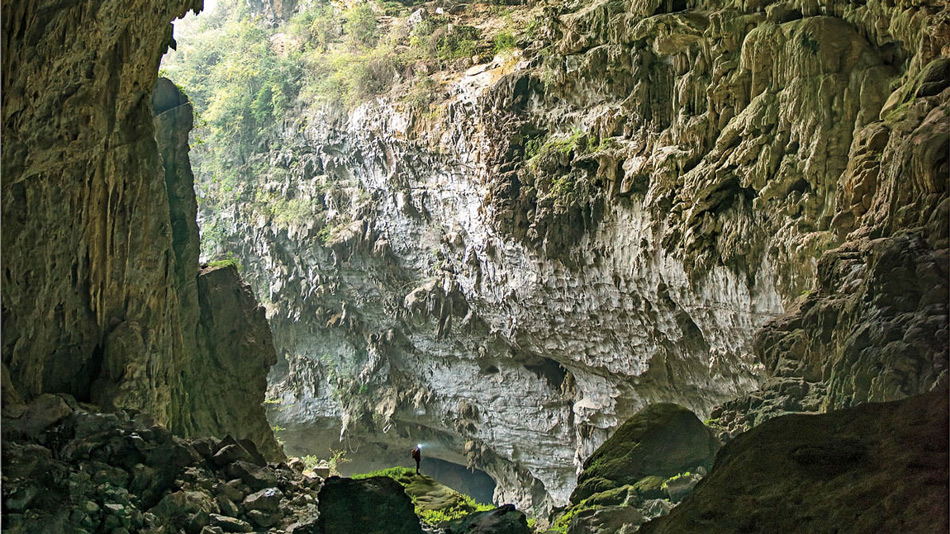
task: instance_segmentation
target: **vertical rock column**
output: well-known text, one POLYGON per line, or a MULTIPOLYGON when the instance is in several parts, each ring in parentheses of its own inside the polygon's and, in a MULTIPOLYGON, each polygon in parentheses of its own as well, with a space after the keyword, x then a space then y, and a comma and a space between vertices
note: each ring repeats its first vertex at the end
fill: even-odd
POLYGON ((187 435, 220 435, 228 433, 239 439, 248 439, 254 442, 267 459, 276 460, 283 456, 266 419, 263 408, 267 371, 277 360, 269 326, 261 308, 235 268, 197 270, 200 246, 194 178, 189 158, 189 134, 193 126, 193 108, 186 95, 167 78, 157 80, 152 97, 156 141, 163 160, 172 232, 172 247, 176 260, 175 283, 179 293, 181 305, 179 309, 183 341, 188 353, 181 379, 184 417, 179 431, 187 435))
POLYGON ((167 79, 159 84, 152 100, 160 58, 173 35, 170 21, 202 6, 200 0, 134 0, 127 2, 90 0, 46 5, 28 1, 2 3, 2 195, 3 378, 5 398, 28 401, 44 393, 68 393, 83 401, 98 403, 104 410, 130 409, 149 416, 180 435, 228 434, 253 440, 270 459, 281 455, 264 417, 262 405, 267 369, 275 359, 269 329, 256 303, 236 275, 219 275, 205 285, 199 306, 197 210, 188 155, 188 133, 192 125, 192 110, 185 97, 167 79))
POLYGON ((3 359, 14 385, 28 399, 45 392, 67 392, 79 398, 139 410, 172 427, 180 425, 178 386, 187 348, 183 347, 168 201, 152 127, 149 97, 157 76, 159 60, 172 36, 171 20, 201 6, 200 0, 135 0, 128 2, 88 0, 47 5, 33 2, 3 2, 2 131, 4 146, 2 157, 3 359))

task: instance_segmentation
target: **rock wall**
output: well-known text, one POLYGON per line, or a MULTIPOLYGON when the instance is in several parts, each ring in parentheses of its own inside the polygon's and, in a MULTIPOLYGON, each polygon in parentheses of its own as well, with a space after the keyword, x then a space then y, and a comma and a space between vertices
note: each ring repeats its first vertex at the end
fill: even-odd
POLYGON ((292 453, 322 454, 342 441, 352 456, 404 462, 407 449, 422 439, 434 443, 429 455, 480 468, 497 480, 496 498, 531 508, 566 503, 582 461, 627 417, 651 402, 677 402, 706 417, 716 405, 740 396, 729 409, 715 412, 730 429, 750 425, 746 412, 804 411, 911 395, 945 382, 947 363, 947 227, 946 89, 947 9, 937 1, 895 5, 802 2, 605 2, 543 7, 543 24, 518 61, 500 59, 474 66, 444 84, 445 100, 433 113, 419 113, 386 97, 345 115, 313 108, 284 123, 269 151, 256 156, 271 171, 249 177, 244 197, 297 201, 304 214, 276 214, 258 201, 201 216, 227 230, 223 245, 243 259, 250 283, 268 308, 281 361, 271 375, 272 393, 282 401, 271 413, 292 453))
POLYGON ((171 20, 201 3, 143 1, 132 4, 116 2, 81 2, 46 8, 32 1, 3 4, 4 49, 3 68, 3 253, 4 259, 3 360, 20 392, 29 398, 45 392, 68 392, 83 400, 92 400, 92 383, 104 370, 120 372, 127 362, 138 362, 150 370, 113 402, 152 413, 163 423, 179 426, 185 417, 173 407, 183 405, 173 397, 183 354, 178 292, 173 278, 175 258, 171 248, 167 194, 152 129, 149 96, 156 79, 159 58, 171 38, 171 20))
MULTIPOLYGON (((260 347, 247 344, 240 353, 206 334, 198 343, 199 296, 197 281, 198 240, 193 180, 188 161, 188 137, 193 111, 170 81, 158 85, 154 109, 151 101, 161 55, 172 40, 171 20, 201 6, 200 2, 139 1, 131 3, 89 1, 45 6, 35 2, 3 3, 2 209, 3 295, 3 369, 5 398, 28 401, 44 393, 66 393, 109 410, 132 410, 182 435, 241 433, 254 438, 272 458, 280 454, 262 414, 263 380, 229 391, 241 394, 215 399, 203 398, 190 387, 221 378, 196 374, 215 371, 199 360, 224 350, 232 357, 244 357, 269 343, 266 324, 257 316, 252 330, 260 347), (216 403, 236 403, 257 416, 249 421, 207 417, 216 403)), ((226 301, 234 315, 257 308, 252 299, 226 301)), ((264 373, 273 356, 272 352, 253 356, 256 373, 264 373)))

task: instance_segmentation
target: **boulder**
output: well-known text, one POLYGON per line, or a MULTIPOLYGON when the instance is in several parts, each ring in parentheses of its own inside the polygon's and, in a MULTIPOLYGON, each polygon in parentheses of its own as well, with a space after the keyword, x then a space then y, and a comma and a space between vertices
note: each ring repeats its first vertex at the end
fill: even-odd
POLYGON ((277 511, 283 494, 278 488, 268 488, 249 495, 244 499, 243 504, 246 510, 256 510, 272 512, 277 511))
POLYGON ((712 432, 689 410, 674 404, 663 403, 649 406, 629 419, 584 462, 584 470, 578 478, 578 484, 570 498, 571 503, 576 504, 593 494, 628 484, 634 484, 649 476, 670 477, 701 466, 708 469, 711 465, 720 446, 719 442, 712 432))
POLYGON ((374 477, 358 480, 346 478, 330 477, 325 482, 319 494, 319 518, 317 526, 323 534, 347 534, 358 531, 362 534, 422 534, 422 530, 411 501, 400 484, 388 477, 374 477))
POLYGON ((855 408, 818 415, 788 415, 773 419, 739 436, 722 449, 712 470, 690 496, 665 516, 641 526, 643 534, 765 532, 947 532, 950 467, 948 456, 948 394, 946 390, 896 402, 865 404, 855 408))
POLYGON ((253 532, 253 527, 245 521, 235 518, 214 514, 210 514, 210 526, 219 528, 225 532, 235 532, 239 533, 248 532, 253 532))
POLYGON ((277 485, 277 479, 275 474, 271 471, 248 462, 239 460, 229 465, 226 470, 227 474, 232 477, 239 479, 253 490, 256 491, 275 486, 277 485))
POLYGON ((261 528, 268 528, 275 525, 281 520, 282 516, 281 512, 275 511, 249 510, 246 515, 249 521, 254 525, 261 528))
POLYGON ((686 497, 699 482, 703 477, 692 472, 672 477, 664 482, 662 486, 665 490, 667 496, 672 503, 679 503, 686 497))
POLYGON ((212 456, 211 461, 215 466, 222 467, 239 460, 246 461, 250 461, 251 457, 244 448, 237 444, 229 444, 222 447, 212 456))
POLYGON ((526 517, 524 513, 515 509, 514 505, 507 504, 492 510, 472 513, 465 517, 446 526, 445 534, 531 534, 531 530, 528 526, 526 517))
POLYGON ((584 510, 578 513, 570 523, 567 529, 567 534, 606 534, 619 532, 625 527, 630 528, 642 524, 645 520, 643 514, 636 508, 629 506, 613 506, 604 508, 584 510))
POLYGON ((20 412, 18 417, 4 417, 3 424, 3 437, 16 436, 36 437, 45 430, 70 415, 73 411, 69 404, 60 395, 43 394, 32 401, 25 410, 20 412))

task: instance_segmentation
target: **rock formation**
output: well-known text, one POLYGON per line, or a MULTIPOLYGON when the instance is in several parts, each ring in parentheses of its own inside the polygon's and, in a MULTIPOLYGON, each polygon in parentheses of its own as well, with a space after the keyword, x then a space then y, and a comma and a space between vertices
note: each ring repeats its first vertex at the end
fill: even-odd
POLYGON ((676 402, 700 415, 717 417, 725 437, 782 413, 823 410, 926 392, 947 378, 947 10, 939 1, 914 4, 718 1, 713 3, 602 0, 535 7, 539 25, 520 41, 521 57, 485 61, 441 79, 442 100, 425 113, 401 102, 394 91, 350 111, 305 106, 271 130, 267 149, 251 155, 241 197, 259 200, 203 212, 203 224, 223 233, 217 244, 241 258, 250 284, 268 309, 280 360, 270 380, 281 405, 269 415, 298 455, 348 446, 355 461, 403 462, 404 451, 421 439, 438 443, 431 455, 486 471, 497 481, 496 499, 538 509, 566 503, 581 465, 620 423, 649 403, 676 402))
POLYGON ((359 480, 335 478, 327 479, 320 494, 320 513, 318 522, 319 532, 328 534, 352 532, 355 526, 361 531, 370 534, 396 533, 401 534, 422 534, 422 529, 417 518, 413 512, 413 505, 409 498, 398 483, 389 477, 373 477, 359 480))
POLYGON ((663 480, 685 472, 709 471, 720 445, 712 433, 688 410, 672 404, 654 404, 629 419, 584 462, 584 470, 578 478, 578 484, 571 496, 571 502, 576 504, 596 493, 607 491, 626 485, 634 485, 649 477, 657 477, 663 480))
POLYGON ((253 439, 271 460, 281 456, 261 408, 266 370, 275 358, 266 322, 249 292, 228 298, 226 285, 241 287, 237 276, 209 275, 199 295, 197 209, 188 155, 188 137, 194 112, 184 96, 167 79, 156 85, 159 58, 172 41, 171 20, 201 6, 200 2, 112 2, 87 1, 44 7, 33 1, 3 4, 3 190, 3 347, 4 407, 49 393, 64 393, 107 410, 132 410, 181 435, 227 435, 253 439), (233 366, 241 369, 227 378, 248 378, 242 384, 213 387, 233 366), (244 329, 236 339, 221 339, 231 326, 244 329))
MULTIPOLYGON (((4 426, 4 516, 28 532, 59 529, 237 531, 276 526, 286 532, 315 532, 313 492, 289 469, 264 465, 281 454, 261 413, 263 374, 271 364, 272 419, 295 454, 345 447, 356 465, 402 463, 409 447, 424 440, 428 456, 482 470, 496 481, 495 499, 538 514, 567 503, 583 465, 623 422, 646 406, 674 402, 717 424, 724 439, 788 412, 820 412, 943 389, 948 381, 950 62, 950 10, 943 1, 889 2, 595 0, 532 6, 536 24, 513 56, 462 58, 437 81, 440 98, 427 109, 405 103, 395 90, 349 110, 301 103, 241 157, 242 204, 202 207, 201 221, 238 260, 274 326, 276 357, 263 316, 232 267, 199 271, 196 210, 187 146, 193 109, 169 81, 157 81, 159 57, 174 41, 169 21, 200 5, 186 0, 78 1, 66 3, 5 2, 2 7, 2 367, 4 426)), ((731 462, 763 465, 746 447, 779 436, 796 449, 770 448, 790 480, 813 482, 815 466, 840 468, 842 475, 819 488, 839 500, 795 494, 808 510, 859 510, 843 501, 867 497, 836 485, 848 477, 878 473, 892 451, 899 458, 885 474, 946 488, 946 456, 929 421, 946 420, 946 407, 933 396, 819 416, 781 418, 735 440, 711 474, 659 530, 715 518, 732 530, 808 520, 750 490, 757 511, 737 519, 707 503, 735 495, 731 462), (882 437, 866 420, 875 417, 899 428, 882 437)), ((592 492, 572 528, 609 530, 669 511, 626 506, 660 490, 678 501, 697 479, 667 477, 665 490, 648 476, 592 492)), ((895 511, 917 494, 900 486, 880 511, 862 516, 855 528, 941 527, 938 509, 922 499, 912 520, 895 511)), ((254 1, 280 26, 299 3, 254 1)), ((502 520, 520 529, 523 517, 504 507, 459 527, 502 520)))
POLYGON ((793 415, 774 419, 740 436, 723 448, 710 475, 698 485, 690 497, 667 516, 646 524, 640 531, 649 534, 694 532, 722 533, 745 532, 942 532, 948 529, 948 497, 948 392, 944 390, 892 403, 873 403, 820 415, 793 415))
POLYGON ((180 439, 160 426, 129 418, 125 412, 110 414, 90 412, 68 395, 43 394, 28 405, 12 410, 5 406, 3 421, 3 454, 4 472, 3 495, 4 532, 32 534, 54 532, 129 532, 156 533, 185 531, 199 533, 250 532, 257 528, 279 527, 282 532, 301 534, 313 533, 321 480, 307 478, 283 465, 268 467, 252 442, 212 438, 180 439))

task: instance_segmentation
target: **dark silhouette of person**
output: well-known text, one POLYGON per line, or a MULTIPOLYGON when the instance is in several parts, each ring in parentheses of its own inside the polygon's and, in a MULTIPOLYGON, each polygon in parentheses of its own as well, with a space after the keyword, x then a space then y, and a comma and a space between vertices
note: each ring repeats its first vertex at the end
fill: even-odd
POLYGON ((412 449, 411 453, 411 457, 415 460, 416 464, 416 474, 420 474, 421 449, 420 446, 417 446, 412 449))

